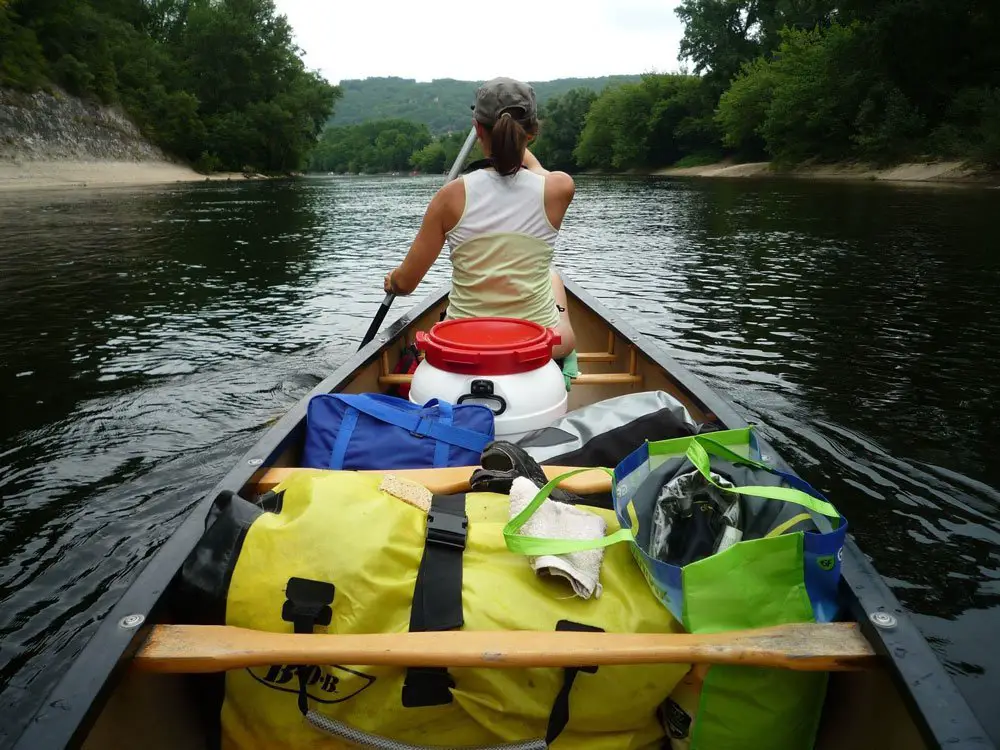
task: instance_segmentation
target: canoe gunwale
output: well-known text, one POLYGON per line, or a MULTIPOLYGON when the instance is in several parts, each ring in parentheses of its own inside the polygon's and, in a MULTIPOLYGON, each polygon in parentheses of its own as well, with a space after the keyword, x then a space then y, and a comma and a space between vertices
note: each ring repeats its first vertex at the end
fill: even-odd
MULTIPOLYGON (((442 302, 449 289, 445 285, 412 306, 410 310, 316 386, 275 423, 192 508, 177 529, 144 566, 49 693, 14 744, 15 750, 80 746, 156 620, 171 581, 202 536, 213 500, 221 491, 240 491, 262 467, 270 466, 301 435, 308 401, 313 395, 341 391, 358 372, 379 358, 406 328, 442 302), (127 615, 142 614, 146 620, 140 627, 126 628, 119 624, 127 615)), ((991 741, 940 660, 877 572, 849 535, 845 544, 842 583, 850 614, 882 660, 910 712, 910 717, 930 747, 994 748, 991 741), (898 621, 893 629, 877 628, 868 617, 876 611, 890 612, 898 621)), ((708 414, 726 428, 746 427, 747 423, 726 400, 661 349, 659 345, 614 314, 572 281, 564 278, 567 291, 604 320, 608 327, 635 347, 708 414)), ((762 440, 761 444, 770 457, 784 464, 779 455, 762 440)))
POLYGON ((848 592, 847 599, 850 617, 859 623, 862 633, 883 661, 915 724, 929 747, 995 749, 994 744, 952 678, 948 675, 939 656, 935 653, 910 616, 880 575, 852 538, 848 535, 842 567, 842 587, 848 592), (878 627, 870 617, 877 613, 886 613, 896 619, 892 627, 878 627))

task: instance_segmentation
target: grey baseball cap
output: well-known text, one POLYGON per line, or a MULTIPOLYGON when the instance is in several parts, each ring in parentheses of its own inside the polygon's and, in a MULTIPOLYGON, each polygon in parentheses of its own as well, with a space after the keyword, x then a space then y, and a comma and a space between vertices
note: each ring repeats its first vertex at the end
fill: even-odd
POLYGON ((537 118, 537 109, 535 92, 529 84, 506 77, 499 77, 486 82, 477 90, 475 103, 472 107, 475 119, 484 125, 491 126, 497 121, 503 111, 510 108, 520 108, 525 112, 524 116, 515 118, 533 120, 537 118))

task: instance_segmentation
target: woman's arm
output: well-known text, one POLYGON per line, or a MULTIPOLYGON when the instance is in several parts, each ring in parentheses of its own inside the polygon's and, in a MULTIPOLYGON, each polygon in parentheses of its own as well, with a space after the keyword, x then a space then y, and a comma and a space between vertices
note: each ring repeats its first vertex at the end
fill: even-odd
POLYGON ((545 175, 549 174, 549 171, 544 168, 536 157, 526 147, 522 162, 525 167, 530 171, 540 174, 545 175))
POLYGON ((451 206, 457 188, 465 188, 460 181, 455 181, 440 189, 430 203, 425 213, 421 227, 402 264, 388 273, 384 281, 384 291, 399 295, 407 295, 412 293, 422 280, 439 255, 444 245, 446 233, 452 228, 450 218, 452 213, 451 206))

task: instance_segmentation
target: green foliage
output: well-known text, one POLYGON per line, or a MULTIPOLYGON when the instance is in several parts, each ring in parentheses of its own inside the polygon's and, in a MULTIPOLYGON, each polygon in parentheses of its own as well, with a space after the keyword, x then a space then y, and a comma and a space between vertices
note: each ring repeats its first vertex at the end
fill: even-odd
POLYGON ((420 152, 431 143, 430 132, 425 125, 403 120, 384 120, 354 125, 326 128, 312 155, 309 166, 311 171, 332 172, 391 172, 408 170, 414 153, 420 152))
POLYGON ((862 103, 856 121, 856 132, 853 138, 859 153, 876 163, 885 165, 899 162, 919 154, 921 138, 926 132, 926 120, 908 100, 898 87, 876 84, 862 103))
POLYGON ((883 164, 935 154, 993 163, 996 139, 1000 138, 990 93, 1000 88, 1000 2, 989 0, 683 0, 677 12, 686 25, 681 51, 720 93, 716 121, 722 132, 724 145, 740 157, 758 158, 766 153, 780 161, 861 159, 883 164))
POLYGON ((716 120, 722 132, 723 145, 751 158, 763 155, 765 148, 762 132, 774 95, 777 79, 770 63, 762 57, 744 65, 742 72, 720 98, 716 114, 716 120))
POLYGON ((759 58, 745 67, 720 99, 716 119, 723 131, 723 144, 746 153, 759 149, 761 139, 768 153, 780 162, 794 163, 813 158, 828 161, 858 158, 885 164, 915 155, 926 121, 898 88, 887 84, 876 75, 869 29, 857 21, 847 26, 832 24, 824 30, 799 31, 784 29, 781 44, 772 61, 759 58))
POLYGON ((716 93, 720 93, 739 72, 744 64, 762 55, 768 55, 780 44, 780 33, 783 28, 808 29, 828 24, 835 9, 834 0, 684 0, 675 11, 686 27, 680 50, 681 58, 694 61, 696 72, 705 74, 716 93))
POLYGON ((616 160, 615 148, 619 140, 617 132, 618 104, 627 100, 629 93, 622 86, 605 90, 589 109, 581 135, 573 154, 576 163, 581 167, 599 169, 612 167, 616 160))
POLYGON ((957 93, 944 121, 932 134, 931 142, 935 150, 947 156, 968 158, 972 161, 994 169, 1000 169, 1000 87, 966 87, 957 93))
POLYGON ((142 130, 156 143, 168 151, 196 163, 202 168, 282 172, 301 168, 341 92, 303 66, 286 19, 276 13, 273 0, 16 0, 0 9, 0 84, 31 90, 45 84, 47 79, 82 97, 124 106, 142 130))
POLYGON ((410 162, 414 169, 421 172, 433 174, 444 172, 448 166, 448 162, 445 149, 441 142, 437 140, 428 144, 414 153, 411 158, 410 162))
POLYGON ((714 97, 706 82, 699 77, 682 75, 645 75, 641 82, 608 89, 592 103, 574 155, 579 165, 594 169, 621 169, 668 166, 690 153, 719 156, 717 127, 713 119, 714 97))
MULTIPOLYGON (((427 125, 431 133, 467 132, 471 125, 471 107, 479 82, 442 79, 426 82, 394 77, 382 77, 341 81, 340 85, 344 92, 343 100, 339 103, 333 124, 339 126, 383 119, 406 119, 427 125)), ((637 76, 611 76, 599 78, 575 78, 533 83, 540 106, 544 106, 552 97, 564 95, 571 90, 579 88, 598 91, 609 85, 640 80, 637 76)))
POLYGON ((71 54, 65 54, 53 65, 53 72, 62 85, 72 94, 81 95, 89 94, 94 91, 95 77, 87 66, 71 54))
POLYGON ((42 86, 47 79, 47 65, 40 45, 33 31, 18 23, 18 17, 12 9, 0 3, 0 85, 22 90, 32 91, 42 86))
POLYGON ((194 162, 193 166, 195 170, 203 174, 209 174, 220 171, 222 167, 222 163, 217 155, 206 151, 201 154, 198 159, 194 162))
POLYGON ((560 96, 554 96, 541 108, 539 136, 532 147, 533 152, 546 167, 551 170, 575 171, 580 167, 573 154, 585 124, 587 113, 598 95, 594 91, 583 88, 575 88, 560 96))
POLYGON ((797 162, 812 157, 828 160, 841 159, 852 153, 853 125, 874 81, 866 61, 866 41, 864 31, 857 23, 849 27, 833 25, 826 31, 786 31, 776 59, 772 64, 777 83, 768 113, 761 130, 769 151, 780 162, 797 162))
POLYGON ((705 166, 713 164, 718 161, 718 155, 712 154, 693 154, 681 158, 673 166, 677 168, 689 168, 705 166))

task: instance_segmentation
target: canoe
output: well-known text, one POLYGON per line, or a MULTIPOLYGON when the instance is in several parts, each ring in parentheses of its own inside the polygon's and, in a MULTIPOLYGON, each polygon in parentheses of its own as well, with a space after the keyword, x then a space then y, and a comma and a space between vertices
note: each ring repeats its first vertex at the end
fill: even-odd
MULTIPOLYGON (((412 341, 417 330, 427 330, 440 319, 447 302, 447 288, 426 298, 334 372, 270 428, 205 497, 152 558, 57 683, 14 746, 20 750, 69 747, 110 748, 141 746, 146 750, 211 747, 194 701, 184 689, 183 675, 136 668, 173 637, 169 629, 173 581, 180 567, 201 537, 212 500, 222 491, 235 491, 249 498, 294 470, 300 454, 308 398, 324 392, 380 392, 406 378, 392 373, 403 341, 412 341)), ((831 673, 817 748, 866 748, 912 750, 922 748, 994 747, 940 661, 863 553, 850 538, 844 550, 842 592, 848 619, 870 658, 866 669, 831 673)), ((747 426, 730 404, 568 279, 569 310, 578 336, 581 370, 569 397, 571 409, 634 391, 663 390, 682 402, 695 420, 729 430, 747 426)), ((452 469, 424 478, 439 491, 456 491, 468 477, 470 470, 452 469)), ((761 446, 772 461, 787 469, 769 446, 761 446)))

